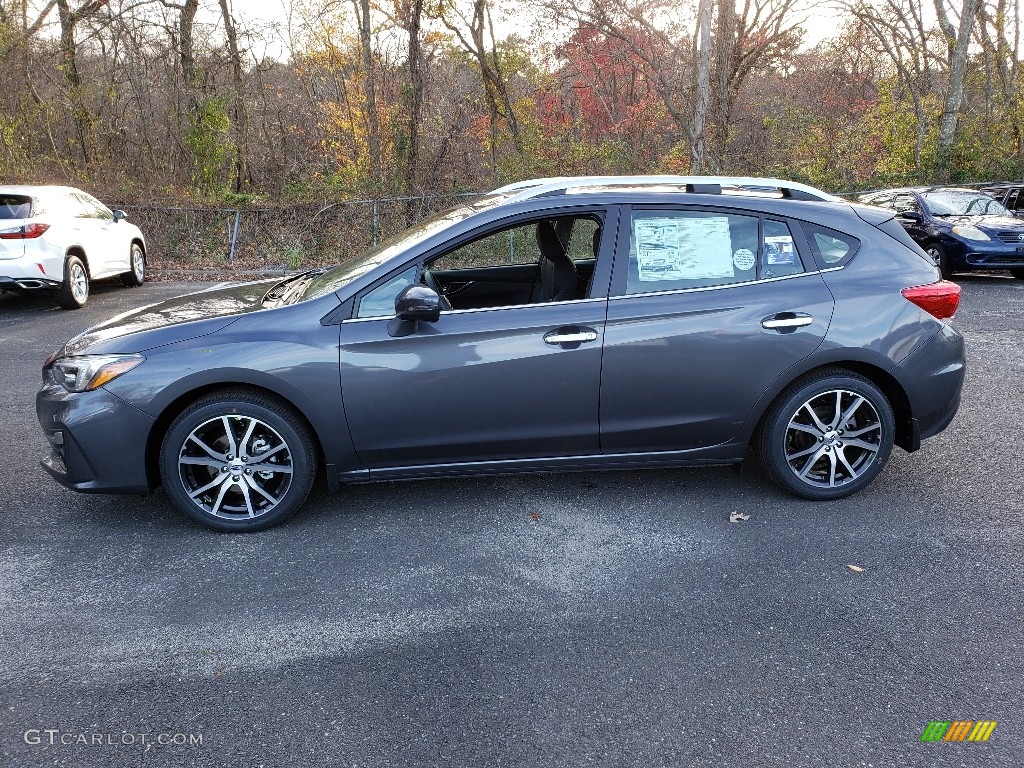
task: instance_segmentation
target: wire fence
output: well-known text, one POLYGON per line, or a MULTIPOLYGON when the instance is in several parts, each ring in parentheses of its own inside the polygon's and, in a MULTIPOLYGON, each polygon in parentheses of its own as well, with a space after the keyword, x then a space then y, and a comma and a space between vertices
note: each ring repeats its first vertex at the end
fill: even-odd
POLYGON ((253 274, 274 274, 337 264, 423 219, 481 195, 477 193, 457 193, 446 195, 399 197, 331 203, 294 204, 245 208, 143 205, 126 204, 121 206, 146 237, 150 271, 156 273, 186 273, 227 272, 253 274))

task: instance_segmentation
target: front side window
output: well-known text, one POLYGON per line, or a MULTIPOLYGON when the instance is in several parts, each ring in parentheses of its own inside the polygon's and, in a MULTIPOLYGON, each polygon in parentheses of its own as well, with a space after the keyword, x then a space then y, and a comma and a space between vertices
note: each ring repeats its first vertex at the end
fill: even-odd
POLYGON ((528 220, 478 237, 429 260, 423 281, 439 289, 453 309, 474 309, 569 301, 586 298, 592 278, 601 237, 601 220, 593 213, 528 220))
POLYGON ((360 318, 377 317, 390 317, 395 315, 395 301, 399 293, 407 286, 415 282, 418 266, 414 265, 382 284, 368 291, 359 301, 356 317, 360 318))
POLYGON ((895 197, 893 206, 898 215, 908 212, 921 212, 915 196, 908 194, 902 194, 895 197))
POLYGON ((89 195, 84 193, 78 193, 74 195, 86 209, 88 217, 103 220, 112 220, 113 216, 110 210, 96 199, 89 195))

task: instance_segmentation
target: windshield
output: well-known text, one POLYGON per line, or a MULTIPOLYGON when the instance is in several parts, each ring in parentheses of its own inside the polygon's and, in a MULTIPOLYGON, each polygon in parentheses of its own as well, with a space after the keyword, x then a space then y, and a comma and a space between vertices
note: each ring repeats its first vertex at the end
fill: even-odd
POLYGON ((1003 205, 987 195, 967 190, 944 190, 946 191, 926 192, 921 194, 930 213, 937 216, 980 215, 990 215, 1007 216, 1011 215, 1003 205))
POLYGON ((383 242, 362 255, 347 261, 327 271, 310 282, 304 294, 305 299, 315 298, 337 290, 399 254, 426 240, 431 236, 483 209, 491 207, 506 196, 489 195, 466 205, 460 206, 429 218, 383 242))

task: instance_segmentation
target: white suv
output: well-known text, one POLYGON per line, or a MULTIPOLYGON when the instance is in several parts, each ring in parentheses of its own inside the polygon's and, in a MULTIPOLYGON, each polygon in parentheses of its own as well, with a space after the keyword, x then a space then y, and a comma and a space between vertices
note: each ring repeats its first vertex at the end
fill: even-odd
POLYGON ((144 237, 138 227, 127 222, 123 211, 112 211, 90 195, 75 188, 52 186, 0 186, 0 290, 16 291, 55 290, 58 304, 65 309, 78 309, 88 300, 90 280, 120 276, 125 286, 140 286, 145 278, 146 261, 144 237))

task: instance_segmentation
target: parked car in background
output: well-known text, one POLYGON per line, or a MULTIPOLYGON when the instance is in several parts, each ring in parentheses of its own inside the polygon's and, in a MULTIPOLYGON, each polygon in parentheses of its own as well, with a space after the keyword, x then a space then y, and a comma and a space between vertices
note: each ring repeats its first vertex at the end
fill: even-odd
POLYGON ((1009 270, 1014 277, 1024 280, 1024 221, 1013 216, 1000 202, 984 192, 973 189, 949 187, 916 187, 877 191, 860 195, 859 200, 864 203, 889 209, 895 212, 897 219, 910 235, 934 260, 945 279, 957 271, 1009 270))
POLYGON ((957 309, 960 287, 945 281, 887 211, 848 203, 806 186, 778 180, 702 177, 592 177, 519 183, 434 217, 332 269, 208 290, 121 315, 74 338, 45 361, 36 412, 51 450, 42 465, 63 485, 84 492, 148 493, 162 483, 179 509, 206 526, 227 531, 257 530, 282 522, 299 508, 320 471, 332 491, 347 483, 458 475, 741 463, 751 446, 777 484, 802 498, 835 499, 862 490, 883 470, 895 444, 910 452, 950 423, 958 409, 964 373, 964 340, 946 321, 957 309))
POLYGON ((145 279, 146 261, 145 239, 138 228, 127 221, 123 211, 112 211, 92 196, 75 188, 55 186, 0 186, 0 290, 25 292, 34 291, 52 291, 62 309, 76 309, 85 305, 89 297, 90 281, 119 276, 125 286, 140 286, 145 279))
POLYGON ((1001 203, 1013 216, 1024 218, 1024 181, 1004 182, 983 186, 980 189, 1001 203))

